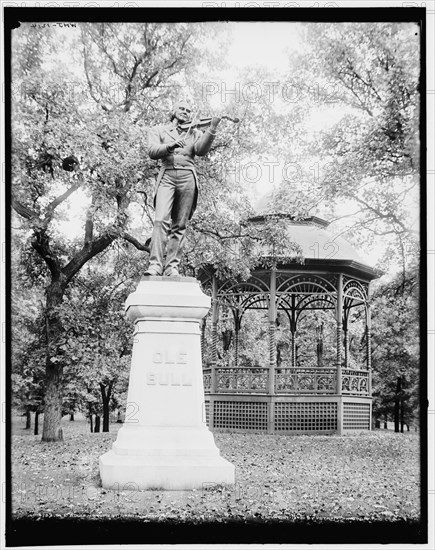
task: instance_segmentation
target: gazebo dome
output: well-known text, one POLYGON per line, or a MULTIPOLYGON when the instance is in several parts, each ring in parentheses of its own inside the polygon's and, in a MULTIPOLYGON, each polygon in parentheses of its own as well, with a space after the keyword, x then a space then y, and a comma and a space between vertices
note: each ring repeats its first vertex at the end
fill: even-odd
MULTIPOLYGON (((345 266, 354 272, 358 271, 370 280, 376 278, 378 275, 374 268, 367 263, 347 240, 340 236, 335 234, 328 228, 329 222, 316 216, 312 216, 301 219, 296 219, 287 214, 283 214, 271 213, 271 215, 287 220, 289 241, 296 243, 300 247, 303 259, 305 264, 335 266, 345 266)), ((267 214, 260 214, 248 219, 251 224, 262 225, 267 220, 267 214)))

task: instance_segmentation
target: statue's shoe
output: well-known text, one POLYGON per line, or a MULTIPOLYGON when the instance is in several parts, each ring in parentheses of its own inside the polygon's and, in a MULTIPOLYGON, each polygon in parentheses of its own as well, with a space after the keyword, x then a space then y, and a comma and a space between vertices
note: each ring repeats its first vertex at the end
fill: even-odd
POLYGON ((162 274, 161 270, 151 267, 150 267, 144 272, 144 276, 161 276, 162 274))
POLYGON ((165 270, 164 275, 164 276, 169 277, 180 277, 180 275, 177 269, 175 268, 171 268, 167 270, 165 270))

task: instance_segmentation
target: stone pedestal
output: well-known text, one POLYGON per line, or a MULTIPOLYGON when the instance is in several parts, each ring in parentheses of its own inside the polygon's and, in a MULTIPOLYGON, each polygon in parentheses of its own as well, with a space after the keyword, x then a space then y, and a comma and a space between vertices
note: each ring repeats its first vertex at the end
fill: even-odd
POLYGON ((135 330, 125 423, 120 430, 111 450, 100 457, 100 474, 104 488, 120 490, 153 489, 176 490, 200 489, 205 485, 214 483, 225 484, 234 484, 234 466, 220 456, 212 435, 205 423, 204 396, 200 342, 199 322, 207 313, 210 307, 210 298, 203 294, 195 278, 180 278, 146 277, 141 280, 136 291, 129 296, 126 303, 126 315, 135 322, 135 330))

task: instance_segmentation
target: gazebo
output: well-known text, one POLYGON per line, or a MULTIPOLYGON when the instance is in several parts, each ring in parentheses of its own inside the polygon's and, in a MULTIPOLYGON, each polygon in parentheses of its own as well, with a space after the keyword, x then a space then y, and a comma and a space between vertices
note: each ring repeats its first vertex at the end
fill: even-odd
MULTIPOLYGON (((370 281, 379 276, 377 272, 363 261, 353 247, 343 238, 334 236, 328 228, 329 223, 315 216, 299 220, 284 215, 287 221, 289 240, 298 244, 302 252, 303 262, 277 263, 270 268, 258 267, 253 270, 248 281, 219 279, 212 266, 204 266, 198 275, 203 287, 212 297, 212 307, 208 332, 210 341, 206 342, 205 322, 202 334, 203 349, 208 351, 208 359, 203 366, 206 420, 210 428, 216 431, 259 431, 273 433, 293 433, 314 432, 342 434, 351 430, 371 430, 371 359, 370 336, 371 328, 369 294, 370 281), (261 361, 253 364, 240 358, 241 334, 244 318, 250 311, 262 312, 265 324, 261 341, 267 352, 261 361), (230 361, 218 353, 219 341, 219 319, 223 312, 230 312, 232 327, 232 353, 230 361), (313 357, 307 357, 297 351, 304 318, 304 343, 310 330, 310 317, 317 316, 311 324, 313 357), (350 354, 350 335, 354 321, 362 332, 357 339, 359 350, 355 357, 350 354), (277 330, 288 340, 287 358, 277 358, 277 330), (323 352, 325 327, 330 332, 329 356, 323 352)), ((266 217, 260 214, 249 221, 254 224, 265 224, 266 217)))

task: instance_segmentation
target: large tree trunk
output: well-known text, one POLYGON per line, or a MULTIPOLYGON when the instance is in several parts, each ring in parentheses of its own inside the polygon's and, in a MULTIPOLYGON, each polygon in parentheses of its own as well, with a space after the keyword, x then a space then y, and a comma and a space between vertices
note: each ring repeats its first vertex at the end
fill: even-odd
POLYGON ((70 413, 70 421, 74 421, 75 420, 74 417, 74 413, 70 413))
POLYGON ((100 417, 99 415, 95 415, 95 424, 94 433, 96 433, 100 432, 100 417))
POLYGON ((111 381, 107 387, 107 393, 106 390, 106 386, 100 382, 100 388, 102 397, 103 409, 103 427, 102 432, 109 432, 110 413, 109 406, 110 399, 114 381, 111 381))
POLYGON ((63 435, 61 423, 62 417, 62 377, 63 371, 62 367, 58 366, 47 365, 46 370, 46 383, 45 400, 44 417, 42 441, 48 442, 63 441, 63 435))
POLYGON ((62 338, 64 331, 59 313, 59 309, 62 303, 65 286, 58 281, 56 281, 47 288, 46 294, 47 298, 46 321, 46 342, 47 346, 46 367, 46 381, 45 398, 44 419, 42 441, 50 442, 63 441, 63 436, 61 423, 62 417, 63 363, 63 349, 60 347, 66 343, 62 338))

